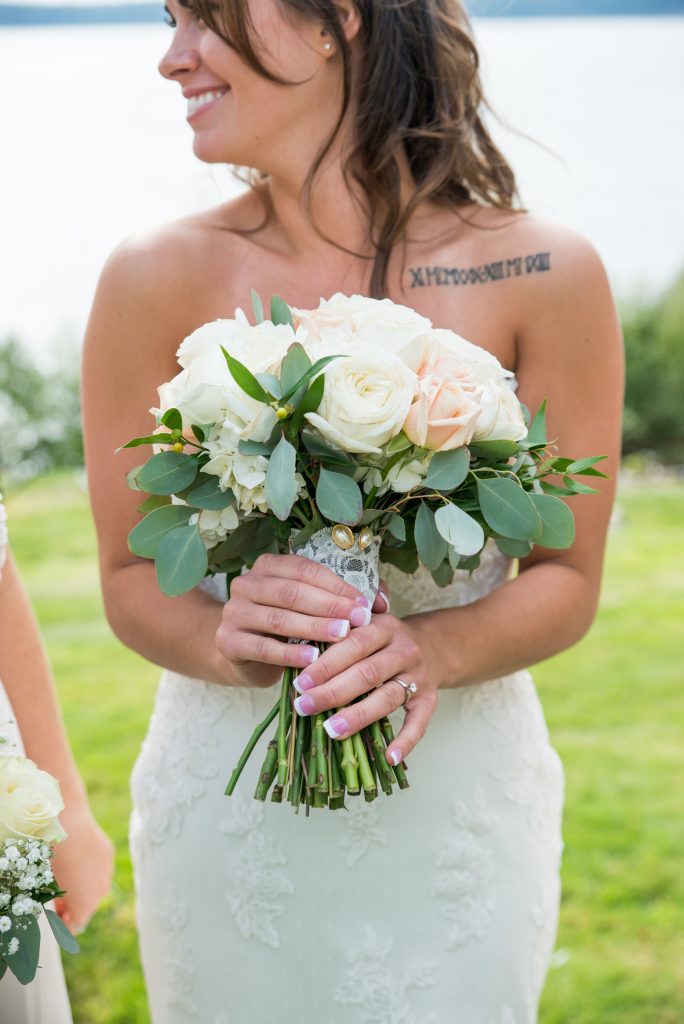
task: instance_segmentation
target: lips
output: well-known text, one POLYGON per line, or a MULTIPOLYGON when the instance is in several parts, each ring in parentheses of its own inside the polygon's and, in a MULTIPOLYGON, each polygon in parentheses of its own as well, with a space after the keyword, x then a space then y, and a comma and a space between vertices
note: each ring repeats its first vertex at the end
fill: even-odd
POLYGON ((212 105, 219 100, 230 90, 228 86, 204 90, 200 92, 194 90, 192 96, 186 93, 187 103, 187 116, 190 118, 212 105))

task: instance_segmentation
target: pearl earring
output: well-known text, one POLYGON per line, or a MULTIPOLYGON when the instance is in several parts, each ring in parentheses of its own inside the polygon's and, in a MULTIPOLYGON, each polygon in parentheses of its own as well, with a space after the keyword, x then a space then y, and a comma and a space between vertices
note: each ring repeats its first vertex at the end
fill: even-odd
POLYGON ((331 51, 332 49, 332 43, 330 42, 325 42, 323 48, 326 51, 331 51))

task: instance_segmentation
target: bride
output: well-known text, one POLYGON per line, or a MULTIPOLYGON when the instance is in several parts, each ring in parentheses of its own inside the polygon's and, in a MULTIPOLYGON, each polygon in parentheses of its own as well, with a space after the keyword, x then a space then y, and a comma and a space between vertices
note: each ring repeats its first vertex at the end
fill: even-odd
POLYGON ((293 1024, 530 1024, 535 1021, 558 914, 563 777, 527 667, 579 641, 594 619, 619 451, 622 363, 619 329, 604 270, 588 243, 515 207, 515 177, 486 129, 476 50, 458 0, 217 0, 167 0, 172 37, 159 71, 182 90, 198 158, 253 169, 253 187, 237 199, 120 245, 102 273, 87 333, 84 386, 87 458, 108 620, 122 641, 165 669, 149 731, 133 773, 131 836, 143 965, 154 1024, 259 1024, 276 1020, 293 1024), (425 571, 408 578, 387 568, 385 592, 370 613, 332 573, 295 556, 267 556, 235 584, 225 605, 219 580, 173 600, 160 593, 151 563, 132 558, 125 543, 140 501, 126 487, 125 474, 139 459, 112 451, 127 438, 147 433, 157 386, 174 375, 177 344, 196 327, 247 304, 250 287, 308 309, 336 291, 388 296, 488 349, 515 372, 521 400, 532 409, 549 398, 550 432, 562 452, 609 455, 611 478, 597 495, 573 501, 578 540, 567 553, 537 549, 517 570, 491 545, 475 573, 456 572, 451 585, 440 590, 425 571), (398 718, 394 755, 409 760, 411 789, 392 800, 351 801, 347 812, 296 817, 288 808, 254 803, 248 770, 230 800, 222 790, 246 739, 272 703, 281 665, 306 655, 306 647, 286 645, 289 636, 330 641, 330 649, 300 677, 299 714, 340 706, 373 691, 340 718, 341 736, 390 711, 398 718), (405 718, 398 676, 418 685, 405 718))

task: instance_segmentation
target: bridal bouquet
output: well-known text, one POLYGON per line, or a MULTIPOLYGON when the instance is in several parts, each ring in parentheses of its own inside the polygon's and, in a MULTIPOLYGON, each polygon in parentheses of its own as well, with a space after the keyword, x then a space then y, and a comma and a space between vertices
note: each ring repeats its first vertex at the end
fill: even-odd
POLYGON ((0 756, 0 979, 8 968, 22 984, 28 984, 35 976, 39 961, 40 939, 38 916, 43 908, 56 940, 66 952, 77 953, 79 945, 56 913, 43 905, 63 894, 54 878, 51 867, 52 845, 66 837, 57 816, 63 807, 58 785, 53 777, 40 769, 29 759, 17 756, 0 756))
MULTIPOLYGON (((274 296, 267 320, 259 297, 253 291, 254 325, 240 309, 233 318, 203 325, 182 342, 177 354, 181 372, 161 388, 156 431, 124 446, 153 445, 156 453, 129 474, 129 485, 152 496, 140 508, 147 514, 128 535, 131 552, 155 561, 158 583, 167 595, 178 595, 194 587, 208 574, 225 573, 229 583, 263 552, 295 552, 329 566, 373 602, 379 581, 379 559, 412 573, 424 565, 439 586, 449 585, 456 570, 473 571, 490 538, 508 557, 526 557, 535 543, 551 548, 567 548, 574 541, 574 517, 562 497, 590 491, 575 475, 604 475, 594 468, 597 457, 573 461, 548 451, 544 406, 531 419, 511 388, 512 375, 488 352, 393 301, 337 294, 314 310, 295 310, 274 296)), ((227 786, 229 795, 257 741, 273 721, 278 719, 257 784, 255 798, 287 799, 295 806, 340 808, 346 796, 364 792, 366 800, 408 785, 405 764, 389 767, 384 753, 394 734, 387 718, 348 739, 330 742, 323 727, 327 714, 302 719, 292 712, 294 669, 285 669, 278 702, 252 736, 227 786)))

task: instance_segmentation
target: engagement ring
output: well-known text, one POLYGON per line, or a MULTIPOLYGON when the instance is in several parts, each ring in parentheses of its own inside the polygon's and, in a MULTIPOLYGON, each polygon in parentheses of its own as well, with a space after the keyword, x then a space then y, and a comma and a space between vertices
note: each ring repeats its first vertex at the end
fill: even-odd
POLYGON ((398 677, 393 677, 394 681, 398 682, 404 690, 404 699, 402 705, 406 709, 413 694, 417 693, 417 684, 414 682, 409 683, 398 677))

